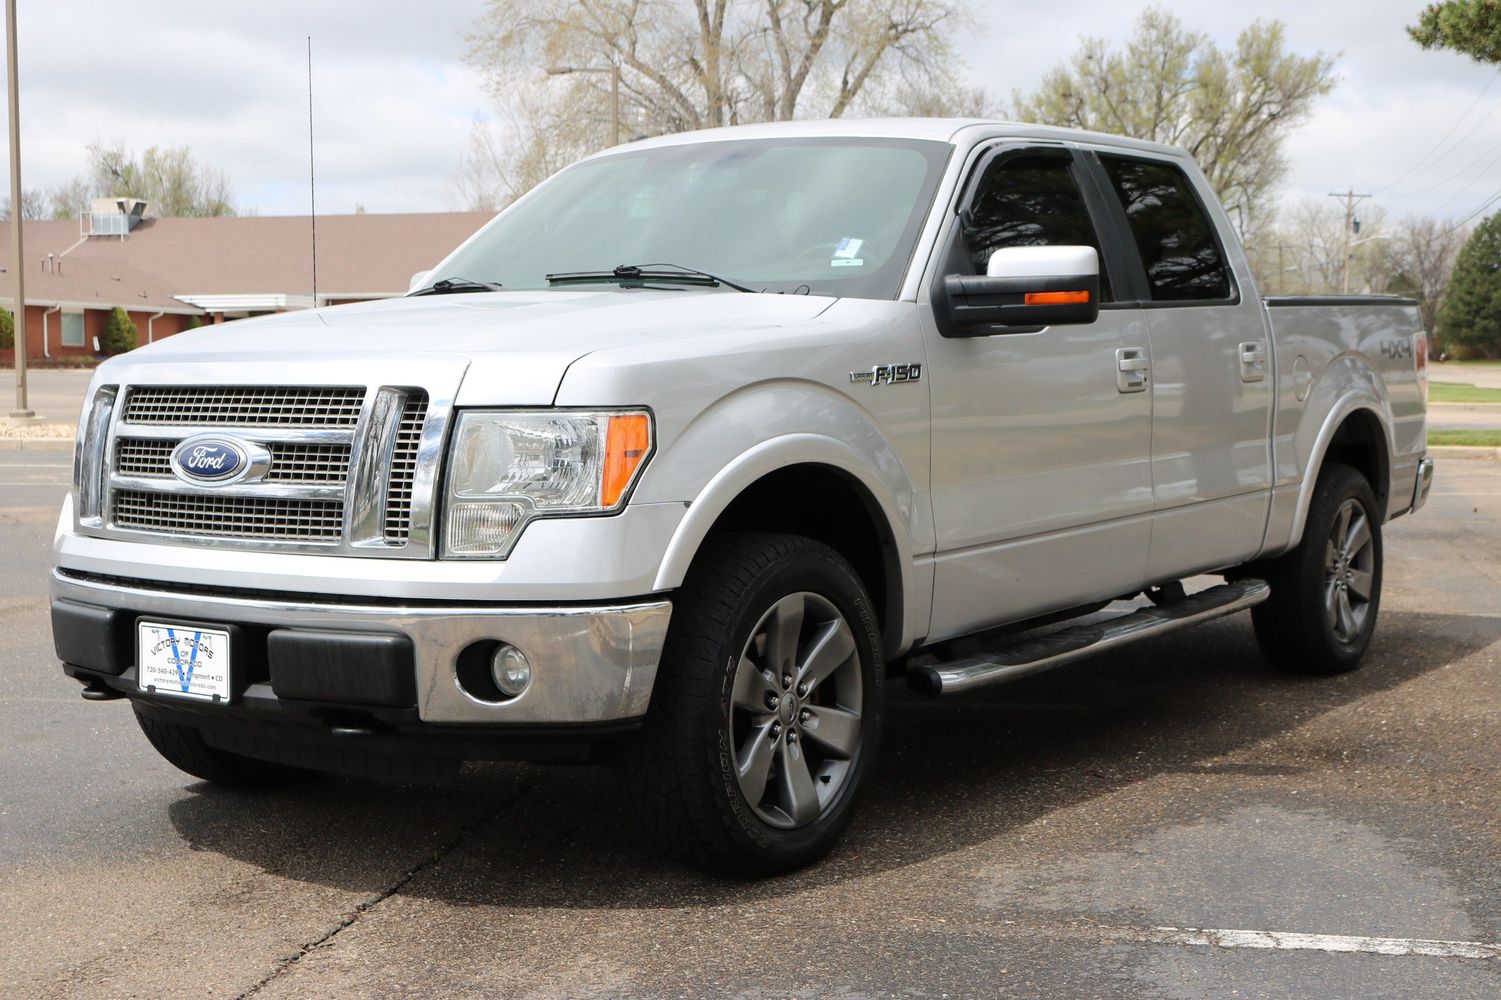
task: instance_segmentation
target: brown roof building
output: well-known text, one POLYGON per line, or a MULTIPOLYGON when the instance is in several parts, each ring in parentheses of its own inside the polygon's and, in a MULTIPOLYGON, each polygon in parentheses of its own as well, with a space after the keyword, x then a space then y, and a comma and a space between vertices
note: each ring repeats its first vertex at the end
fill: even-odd
MULTIPOLYGON (((31 364, 93 356, 110 312, 119 305, 132 316, 140 345, 198 325, 253 315, 404 294, 414 273, 431 267, 492 217, 489 213, 360 214, 317 218, 317 294, 314 298, 310 219, 306 217, 141 218, 139 202, 96 202, 95 212, 80 219, 24 222, 27 356, 31 364)), ((0 222, 0 306, 13 311, 9 222, 0 222)), ((14 351, 0 349, 0 365, 14 364, 14 351)))

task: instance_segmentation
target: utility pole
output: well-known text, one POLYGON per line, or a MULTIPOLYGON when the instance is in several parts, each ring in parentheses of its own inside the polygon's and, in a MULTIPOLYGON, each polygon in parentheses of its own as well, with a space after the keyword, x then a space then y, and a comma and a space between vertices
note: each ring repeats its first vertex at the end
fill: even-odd
POLYGON ((16 0, 6 0, 9 132, 11 176, 11 201, 12 267, 15 273, 15 287, 13 304, 16 381, 16 403, 11 418, 30 419, 36 415, 28 408, 27 390, 26 335, 22 223, 23 209, 20 169, 20 145, 17 54, 16 0))
POLYGON ((1349 274, 1353 249, 1354 217, 1355 206, 1361 201, 1373 196, 1369 194, 1356 194, 1352 188, 1343 193, 1333 192, 1329 193, 1330 197, 1343 200, 1345 207, 1344 238, 1344 254, 1342 263, 1341 294, 1349 294, 1349 274))

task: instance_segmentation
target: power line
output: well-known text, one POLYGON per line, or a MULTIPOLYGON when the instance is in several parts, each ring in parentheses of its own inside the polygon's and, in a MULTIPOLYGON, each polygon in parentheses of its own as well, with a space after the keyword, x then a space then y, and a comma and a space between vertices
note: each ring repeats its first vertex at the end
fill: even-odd
MULTIPOLYGON (((1409 171, 1393 181, 1377 189, 1378 194, 1398 185, 1416 173, 1433 158, 1448 139, 1453 134, 1479 103, 1501 75, 1501 68, 1490 78, 1485 86, 1463 113, 1457 118, 1444 135, 1409 171)), ((1499 101, 1486 115, 1481 118, 1469 132, 1456 143, 1455 150, 1501 105, 1499 101)))
POLYGON ((1501 200, 1501 190, 1498 190, 1480 206, 1468 215, 1461 219, 1449 228, 1445 234, 1457 231, 1470 221, 1483 213, 1492 205, 1501 200))

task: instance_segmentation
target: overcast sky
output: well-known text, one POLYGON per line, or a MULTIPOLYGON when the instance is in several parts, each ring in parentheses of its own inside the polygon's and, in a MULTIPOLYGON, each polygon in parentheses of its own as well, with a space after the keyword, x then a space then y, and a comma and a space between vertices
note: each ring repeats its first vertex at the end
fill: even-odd
MULTIPOLYGON (((306 35, 313 35, 319 210, 325 212, 443 210, 448 179, 472 125, 492 112, 478 76, 463 63, 464 33, 481 11, 481 0, 426 0, 419 4, 372 0, 356 3, 273 0, 230 4, 180 0, 137 0, 104 8, 94 0, 19 0, 25 187, 51 188, 81 171, 87 142, 123 139, 138 152, 150 145, 190 145, 199 157, 230 174, 237 202, 267 215, 307 212, 306 35)), ((1207 5, 1171 0, 1163 5, 1225 46, 1251 17, 1282 19, 1294 51, 1338 53, 1339 85, 1287 144, 1292 167, 1283 203, 1347 188, 1372 193, 1393 217, 1416 213, 1462 218, 1501 190, 1501 85, 1494 70, 1448 52, 1422 52, 1403 32, 1423 0, 1264 0, 1260 3, 1207 5)), ((985 29, 961 43, 972 81, 1001 96, 1033 86, 1044 71, 1071 54, 1082 34, 1125 37, 1140 7, 1112 0, 976 0, 975 9, 985 29)))

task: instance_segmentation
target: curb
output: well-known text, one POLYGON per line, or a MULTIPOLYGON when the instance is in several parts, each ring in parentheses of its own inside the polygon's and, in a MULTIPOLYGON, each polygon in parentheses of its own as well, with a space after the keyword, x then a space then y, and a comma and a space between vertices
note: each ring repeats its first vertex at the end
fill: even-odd
POLYGON ((1427 449, 1427 454, 1432 458, 1495 460, 1501 459, 1501 447, 1461 446, 1432 446, 1427 449))
POLYGON ((65 438, 23 437, 10 438, 0 437, 0 451, 33 450, 63 447, 72 449, 74 442, 74 437, 70 436, 65 438))

